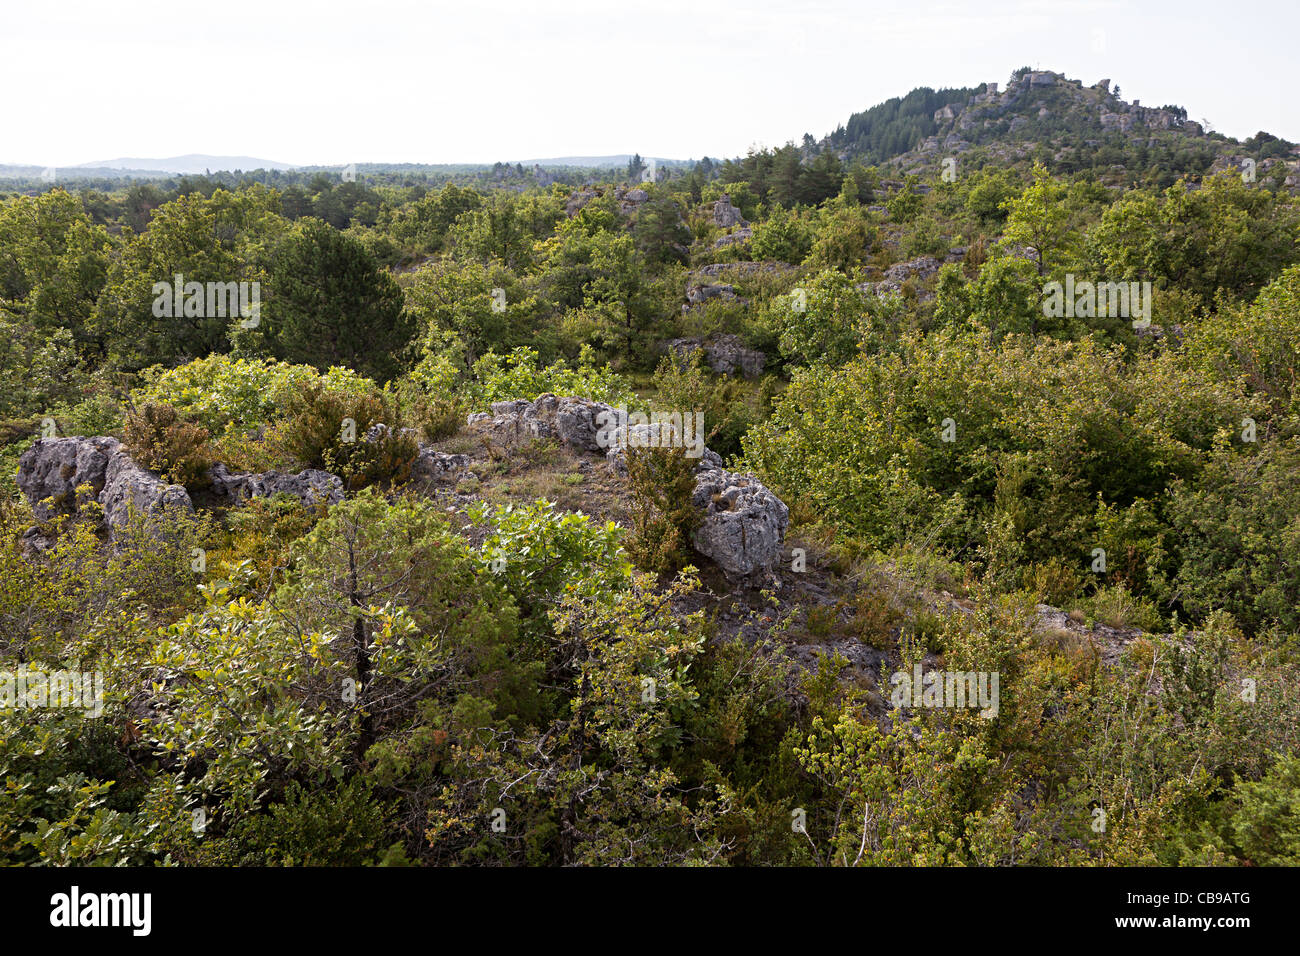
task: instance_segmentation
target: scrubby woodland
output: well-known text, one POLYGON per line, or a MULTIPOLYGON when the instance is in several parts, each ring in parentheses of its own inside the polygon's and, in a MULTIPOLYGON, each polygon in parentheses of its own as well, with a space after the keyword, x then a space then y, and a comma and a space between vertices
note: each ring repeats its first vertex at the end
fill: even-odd
POLYGON ((645 173, 641 161, 571 184, 507 165, 435 181, 397 169, 269 183, 257 175, 85 186, 9 184, 0 212, 0 667, 103 673, 103 715, 64 708, 0 709, 0 861, 7 864, 646 865, 1300 864, 1300 207, 1295 146, 1264 133, 1241 144, 1191 124, 1177 107, 1133 108, 1110 90, 1020 70, 1005 89, 923 90, 858 115, 826 139, 645 173), (679 450, 629 450, 624 471, 548 435, 501 427, 506 403, 551 394, 643 410, 703 411, 707 447, 789 507, 779 561, 739 580, 698 550, 693 465, 679 450), (124 508, 90 485, 35 502, 20 490, 23 463, 75 436, 111 436, 142 472, 185 491, 192 509, 124 508), (922 669, 1000 674, 998 713, 894 705, 890 674, 922 669), (1044 286, 1067 278, 1152 283, 1150 325, 1113 315, 1046 316, 1044 286), (257 322, 203 308, 159 317, 155 285, 183 282, 259 284, 257 322), (330 494, 221 493, 232 475, 299 475, 309 468, 335 481, 330 494))

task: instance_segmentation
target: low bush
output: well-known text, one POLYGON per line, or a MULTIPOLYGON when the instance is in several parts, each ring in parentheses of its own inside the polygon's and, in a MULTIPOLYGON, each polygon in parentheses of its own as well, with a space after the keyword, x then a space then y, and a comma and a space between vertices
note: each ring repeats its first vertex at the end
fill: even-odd
POLYGON ((641 569, 658 573, 669 573, 679 569, 689 562, 691 536, 702 520, 691 503, 695 482, 691 463, 682 448, 660 449, 656 448, 634 449, 628 448, 627 462, 632 494, 632 533, 627 544, 634 563, 641 569))
POLYGON ((343 392, 328 390, 322 383, 312 383, 295 393, 286 404, 287 419, 274 429, 271 441, 284 455, 304 467, 323 469, 339 475, 350 490, 381 482, 402 482, 409 478, 412 464, 419 449, 415 436, 399 427, 402 416, 395 397, 374 389, 343 392))
POLYGON ((131 456, 137 463, 170 481, 193 489, 209 484, 207 473, 213 462, 212 454, 208 442, 209 430, 194 422, 184 419, 173 406, 165 403, 147 403, 128 414, 125 432, 125 444, 131 456))

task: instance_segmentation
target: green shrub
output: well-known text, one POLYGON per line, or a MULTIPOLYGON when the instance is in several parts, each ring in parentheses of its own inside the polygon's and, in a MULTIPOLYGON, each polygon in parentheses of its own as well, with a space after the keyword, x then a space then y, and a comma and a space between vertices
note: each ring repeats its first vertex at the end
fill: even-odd
POLYGON ((894 645, 895 629, 903 619, 903 615, 886 589, 871 583, 856 593, 850 604, 851 613, 850 632, 867 646, 886 651, 894 645))
POLYGON ((824 270, 810 281, 774 302, 772 308, 780 328, 779 346, 782 357, 792 364, 813 364, 840 365, 852 358, 857 351, 868 313, 867 297, 855 287, 850 279, 839 272, 824 270))
POLYGON ((282 802, 275 803, 263 812, 243 818, 219 844, 230 855, 227 864, 246 866, 359 866, 374 864, 386 848, 383 841, 387 825, 385 807, 372 795, 370 782, 359 776, 331 790, 306 789, 297 782, 290 783, 282 802))
POLYGON ((1249 306, 1223 309, 1188 326, 1184 346, 1190 366, 1213 380, 1242 384, 1249 392, 1259 395, 1276 415, 1300 413, 1300 393, 1297 389, 1296 357, 1300 350, 1300 266, 1291 266, 1261 291, 1249 306))
POLYGON ((411 413, 422 436, 429 442, 437 441, 455 434, 463 426, 466 416, 466 407, 456 400, 443 398, 434 396, 414 406, 411 413))
POLYGON ((468 409, 467 405, 456 393, 425 389, 413 379, 406 379, 396 387, 395 392, 402 405, 406 421, 419 432, 421 437, 428 442, 435 442, 455 434, 464 424, 468 409))
POLYGON ((630 569, 620 550, 622 531, 614 522, 597 523, 584 514, 558 511, 552 503, 540 499, 526 506, 506 505, 491 509, 481 501, 467 512, 473 522, 491 528, 479 554, 482 565, 494 573, 530 620, 545 622, 545 609, 551 606, 566 592, 594 595, 620 589, 627 583, 630 569))
POLYGON ((1075 565, 1058 557, 1042 562, 1035 563, 1027 569, 1024 575, 1024 587, 1042 603, 1060 608, 1068 605, 1077 598, 1083 586, 1083 577, 1075 565))
POLYGON ((1112 628, 1135 628, 1149 632, 1161 630, 1161 618, 1153 602, 1134 595, 1124 585, 1120 584, 1101 588, 1083 602, 1083 607, 1091 619, 1112 628))
POLYGON ((284 415, 293 397, 313 384, 326 391, 346 394, 369 393, 376 388, 372 381, 347 368, 333 367, 323 373, 308 365, 296 365, 265 359, 247 359, 215 354, 174 368, 153 367, 142 373, 143 385, 131 392, 135 404, 162 403, 174 406, 180 415, 205 427, 214 438, 256 428, 284 415))
POLYGON ((1246 859, 1257 865, 1294 867, 1300 864, 1300 756, 1283 753, 1265 778, 1257 782, 1244 781, 1238 785, 1236 794, 1241 804, 1231 820, 1232 831, 1246 859))
POLYGON ((1055 558, 1077 564, 1096 547, 1115 548, 1114 567, 1125 570, 1130 586, 1145 588, 1152 564, 1163 562, 1160 515, 1152 506, 1178 478, 1193 478, 1242 408, 1232 391, 1180 370, 1170 356, 1127 362, 1120 348, 1015 336, 995 343, 989 331, 944 328, 925 336, 906 335, 893 350, 858 357, 839 369, 816 367, 797 371, 769 417, 742 439, 747 463, 794 508, 801 499, 819 517, 880 551, 912 540, 951 554, 971 552, 1009 588, 1021 584, 1020 569, 1055 558), (1180 395, 1176 409, 1164 396, 1180 395))
POLYGON ((761 414, 762 389, 737 378, 725 376, 718 377, 705 370, 702 352, 696 351, 685 363, 679 356, 667 355, 661 361, 653 377, 655 392, 653 404, 656 410, 678 411, 682 414, 702 412, 705 430, 704 439, 706 446, 726 459, 740 453, 740 440, 761 414))
POLYGON ((808 254, 812 245, 812 236, 807 224, 803 222, 797 212, 777 206, 765 221, 755 224, 753 228, 752 250, 755 259, 774 260, 795 264, 801 263, 808 254))
POLYGON ((180 414, 203 425, 214 436, 222 434, 229 427, 244 429, 257 426, 274 418, 288 396, 320 376, 309 366, 259 359, 233 359, 226 355, 215 354, 174 368, 154 367, 141 373, 145 384, 133 392, 133 399, 137 404, 164 403, 175 407, 180 414))
POLYGON ((542 367, 538 351, 530 348, 517 348, 505 356, 490 352, 482 356, 473 366, 473 380, 466 388, 476 408, 485 408, 493 402, 523 398, 530 401, 547 392, 560 396, 579 396, 616 405, 628 403, 635 398, 630 383, 606 366, 596 366, 594 352, 584 346, 575 367, 561 361, 542 367))
POLYGON ((125 432, 125 444, 133 460, 171 482, 191 488, 201 488, 210 482, 207 473, 213 462, 211 450, 208 444, 208 430, 193 422, 182 419, 173 405, 158 403, 148 403, 128 414, 125 432))
POLYGON ((376 391, 336 392, 327 390, 322 383, 310 383, 294 394, 286 404, 287 418, 274 431, 270 442, 285 456, 304 467, 324 469, 340 476, 349 488, 354 489, 379 482, 401 482, 407 480, 418 449, 417 438, 399 427, 403 417, 392 394, 376 391), (380 424, 387 426, 371 434, 372 427, 380 424))
POLYGON ((682 567, 690 561, 692 533, 702 521, 692 502, 695 483, 692 465, 683 448, 628 448, 626 454, 632 497, 632 531, 627 547, 637 568, 658 573, 669 573, 682 567))
POLYGON ((923 204, 924 198, 909 182, 905 187, 894 194, 886 203, 887 210, 892 221, 898 223, 908 223, 914 220, 919 214, 923 204))
POLYGON ((1168 594, 1198 619, 1217 609, 1227 609, 1248 631, 1258 631, 1274 621, 1292 632, 1300 627, 1300 516, 1300 438, 1260 443, 1253 455, 1230 449, 1216 454, 1197 483, 1181 483, 1173 490, 1169 510, 1173 531, 1173 572, 1168 594))
POLYGON ((939 225, 930 219, 923 219, 915 224, 911 231, 902 241, 902 251, 905 257, 912 258, 923 256, 944 257, 949 250, 949 241, 943 234, 939 225))
POLYGON ((876 239, 876 228, 864 211, 857 207, 846 207, 838 210, 824 217, 818 226, 817 235, 804 265, 819 269, 833 269, 850 276, 861 266, 876 239))
POLYGON ((227 562, 233 566, 249 561, 259 583, 271 581, 275 572, 288 568, 288 551, 293 542, 311 530, 327 509, 323 503, 307 509, 298 498, 284 493, 271 496, 251 498, 226 512, 222 519, 229 530, 229 540, 217 554, 209 557, 209 565, 220 569, 227 562))

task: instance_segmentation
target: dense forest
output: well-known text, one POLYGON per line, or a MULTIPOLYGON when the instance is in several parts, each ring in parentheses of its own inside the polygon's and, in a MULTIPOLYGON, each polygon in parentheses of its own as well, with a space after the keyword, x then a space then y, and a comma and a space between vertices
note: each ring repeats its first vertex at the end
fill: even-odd
POLYGON ((1004 89, 919 90, 856 115, 828 137, 723 160, 544 176, 518 165, 463 169, 233 174, 86 183, 0 182, 0 685, 0 862, 5 864, 514 865, 1264 865, 1300 863, 1300 215, 1293 144, 1264 133, 1243 144, 1196 127, 1175 107, 1139 114, 1112 93, 1021 69, 1004 89), (646 413, 656 439, 606 451, 581 436, 604 409, 646 413), (978 709, 944 697, 943 674, 983 678, 978 709), (82 675, 80 706, 55 706, 55 674, 82 675), (967 109, 999 113, 955 139, 967 109), (697 414, 707 454, 684 439, 697 414))

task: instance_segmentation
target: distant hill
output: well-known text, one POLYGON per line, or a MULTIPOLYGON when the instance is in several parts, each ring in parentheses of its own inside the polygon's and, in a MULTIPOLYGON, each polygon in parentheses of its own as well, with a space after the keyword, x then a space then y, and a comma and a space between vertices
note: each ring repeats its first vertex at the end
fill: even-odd
MULTIPOLYGON (((568 167, 601 168, 613 166, 626 166, 634 154, 617 154, 604 156, 575 156, 552 158, 529 159, 514 161, 526 167, 534 165, 542 167, 568 167)), ((689 165, 691 161, 685 160, 643 156, 643 161, 653 160, 657 164, 668 166, 689 165)))
POLYGON ((977 87, 935 90, 923 87, 858 113, 817 144, 819 149, 836 152, 843 160, 895 166, 906 172, 922 172, 938 165, 944 157, 971 153, 968 158, 1001 163, 1037 158, 1064 172, 1092 169, 1130 175, 1156 169, 1164 181, 1182 174, 1200 174, 1254 158, 1261 173, 1279 163, 1291 165, 1300 152, 1294 144, 1263 131, 1242 142, 1220 134, 1189 118, 1185 107, 1174 105, 1151 106, 1122 100, 1119 87, 1104 78, 1090 87, 1056 72, 1021 69, 1014 72, 1005 86, 988 82, 977 87))
POLYGON ((202 154, 188 154, 169 158, 120 158, 80 164, 69 168, 81 171, 94 171, 109 170, 136 173, 161 173, 177 175, 201 175, 207 172, 265 169, 274 170, 289 170, 297 168, 293 165, 275 161, 244 156, 218 156, 202 154))

